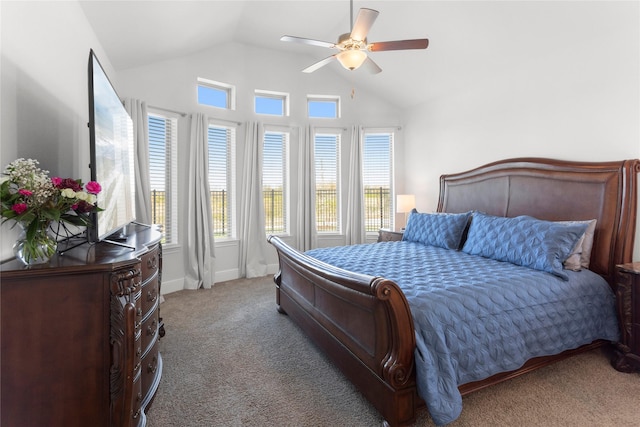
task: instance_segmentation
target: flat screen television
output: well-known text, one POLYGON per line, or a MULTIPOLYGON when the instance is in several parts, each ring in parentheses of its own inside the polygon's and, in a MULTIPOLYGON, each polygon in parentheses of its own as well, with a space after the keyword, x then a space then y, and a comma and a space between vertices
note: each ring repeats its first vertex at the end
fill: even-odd
POLYGON ((88 69, 89 95, 90 162, 91 180, 97 181, 103 189, 98 195, 97 206, 103 210, 93 214, 91 226, 86 230, 89 242, 108 241, 120 241, 126 238, 126 226, 135 220, 135 183, 133 123, 129 115, 94 52, 90 50, 88 69))

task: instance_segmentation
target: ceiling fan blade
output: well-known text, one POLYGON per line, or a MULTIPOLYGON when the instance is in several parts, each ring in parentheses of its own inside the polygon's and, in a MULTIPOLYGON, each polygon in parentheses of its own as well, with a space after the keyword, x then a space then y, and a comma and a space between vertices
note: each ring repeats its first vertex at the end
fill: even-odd
POLYGON ((351 39, 360 41, 364 41, 369 31, 377 17, 379 12, 375 10, 366 8, 361 8, 354 24, 351 33, 351 39))
POLYGON ((302 71, 302 72, 307 73, 311 73, 324 66, 328 64, 335 58, 337 54, 328 57, 315 63, 308 67, 303 70, 302 71))
POLYGON ((383 70, 369 57, 367 57, 367 58, 361 67, 365 69, 370 73, 373 74, 377 74, 381 72, 383 70))
POLYGON ((425 49, 428 47, 429 41, 428 39, 415 39, 411 40, 404 40, 381 42, 375 42, 368 45, 368 50, 373 51, 387 51, 394 50, 417 49, 425 49))
POLYGON ((311 39, 292 36, 285 35, 281 37, 281 41, 291 42, 328 48, 334 48, 335 44, 334 43, 317 40, 311 39))

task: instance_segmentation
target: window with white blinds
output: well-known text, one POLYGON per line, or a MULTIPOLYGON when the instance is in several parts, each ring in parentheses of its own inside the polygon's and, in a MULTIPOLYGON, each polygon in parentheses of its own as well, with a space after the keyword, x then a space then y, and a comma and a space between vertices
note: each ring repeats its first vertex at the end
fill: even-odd
POLYGON ((267 234, 286 234, 289 232, 288 227, 288 191, 287 184, 288 158, 287 154, 288 150, 289 134, 284 132, 265 131, 263 141, 263 195, 265 218, 265 226, 267 234))
POLYGON ((340 150, 340 134, 316 133, 314 139, 315 182, 316 186, 315 196, 316 214, 316 228, 318 233, 339 233, 341 228, 339 199, 340 200, 339 176, 340 170, 339 165, 340 158, 339 154, 340 150))
POLYGON ((378 132, 369 132, 365 130, 363 138, 363 176, 365 207, 365 231, 370 232, 376 232, 381 228, 393 229, 394 224, 393 205, 393 151, 394 133, 382 131, 378 132))
POLYGON ((160 225, 162 231, 164 244, 178 244, 177 207, 177 118, 151 113, 148 116, 149 158, 149 170, 151 193, 151 204, 152 208, 151 219, 154 224, 160 225))
POLYGON ((218 239, 235 238, 234 208, 235 190, 235 128, 226 126, 210 124, 208 128, 208 178, 213 221, 214 237, 218 239))

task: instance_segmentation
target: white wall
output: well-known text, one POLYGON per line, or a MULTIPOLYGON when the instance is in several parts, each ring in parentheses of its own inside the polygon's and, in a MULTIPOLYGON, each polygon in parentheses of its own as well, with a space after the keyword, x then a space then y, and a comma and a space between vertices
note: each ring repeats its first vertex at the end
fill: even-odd
MULTIPOLYGON (((4 168, 8 163, 20 157, 38 159, 42 169, 51 171, 51 175, 79 178, 86 182, 90 179, 89 162, 88 95, 87 68, 90 48, 94 49, 102 59, 107 72, 113 72, 109 61, 77 2, 4 2, 0 3, 0 68, 0 121, 0 167, 4 168)), ((11 248, 17 232, 5 223, 1 231, 0 260, 14 256, 11 248)))
MULTIPOLYGON (((490 6, 502 14, 508 7, 511 19, 494 29, 495 35, 504 34, 503 38, 492 38, 479 62, 455 70, 428 84, 446 87, 446 95, 427 100, 421 105, 405 113, 405 181, 407 190, 417 195, 417 208, 423 211, 435 210, 438 199, 438 179, 441 174, 459 172, 493 161, 506 158, 532 156, 584 161, 606 161, 640 157, 640 11, 638 2, 530 2, 516 8, 503 2, 495 2, 490 6)), ((640 237, 636 231, 636 260, 639 255, 640 237)))

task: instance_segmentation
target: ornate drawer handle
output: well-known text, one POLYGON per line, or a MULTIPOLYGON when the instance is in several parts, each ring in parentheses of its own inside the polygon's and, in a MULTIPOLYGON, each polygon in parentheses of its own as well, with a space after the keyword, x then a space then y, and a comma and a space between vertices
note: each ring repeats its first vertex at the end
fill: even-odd
POLYGON ((154 355, 152 359, 152 363, 149 363, 147 370, 148 373, 155 373, 157 369, 157 355, 154 355))
POLYGON ((147 262, 147 267, 151 269, 153 269, 157 268, 157 256, 153 256, 153 257, 148 259, 147 262))
POLYGON ((157 293, 152 293, 152 291, 148 291, 147 297, 147 301, 150 302, 155 302, 155 301, 157 297, 157 293))
POLYGON ((140 413, 140 409, 139 408, 133 416, 133 419, 137 419, 139 417, 140 413))
POLYGON ((155 334, 155 332, 157 328, 157 321, 154 319, 151 325, 148 326, 147 331, 147 336, 155 334))
POLYGON ((134 368, 133 372, 135 372, 133 373, 137 372, 140 367, 140 366, 141 365, 139 361, 134 368))

